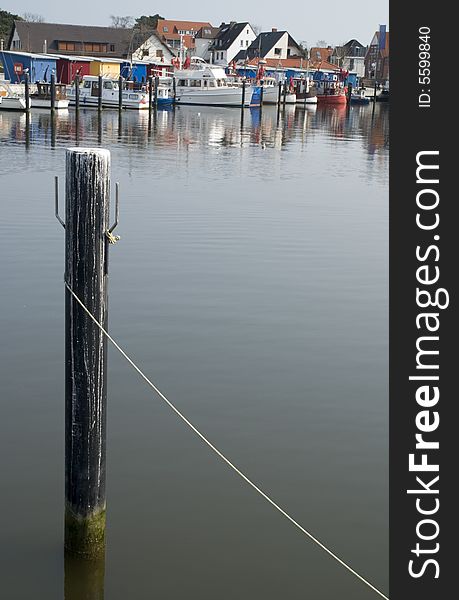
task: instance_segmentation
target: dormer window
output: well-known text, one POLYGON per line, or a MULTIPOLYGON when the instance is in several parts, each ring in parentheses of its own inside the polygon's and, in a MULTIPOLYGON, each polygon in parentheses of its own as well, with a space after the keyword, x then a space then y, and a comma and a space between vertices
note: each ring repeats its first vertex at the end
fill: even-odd
POLYGON ((163 32, 167 33, 168 32, 168 28, 167 26, 163 26, 163 32))

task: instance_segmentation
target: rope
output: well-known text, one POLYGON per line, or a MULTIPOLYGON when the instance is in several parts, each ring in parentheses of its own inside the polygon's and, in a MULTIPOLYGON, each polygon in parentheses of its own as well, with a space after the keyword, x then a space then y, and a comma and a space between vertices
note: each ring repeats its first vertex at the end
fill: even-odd
POLYGON ((297 528, 343 567, 385 600, 389 600, 389 598, 356 571, 302 526, 254 483, 241 471, 196 428, 156 386, 133 361, 97 320, 73 291, 65 281, 66 288, 90 318, 119 352, 147 384, 198 437, 242 479, 297 528))

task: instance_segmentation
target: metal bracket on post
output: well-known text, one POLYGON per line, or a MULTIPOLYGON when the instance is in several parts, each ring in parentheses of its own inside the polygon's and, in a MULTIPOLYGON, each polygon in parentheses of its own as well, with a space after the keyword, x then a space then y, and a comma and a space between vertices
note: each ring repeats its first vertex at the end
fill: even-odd
POLYGON ((55 175, 55 215, 60 224, 62 225, 65 230, 65 224, 64 222, 59 215, 59 177, 55 175))
POLYGON ((115 221, 111 226, 106 233, 108 239, 110 244, 114 244, 118 242, 121 237, 113 234, 114 229, 118 226, 119 220, 119 182, 115 182, 115 221))

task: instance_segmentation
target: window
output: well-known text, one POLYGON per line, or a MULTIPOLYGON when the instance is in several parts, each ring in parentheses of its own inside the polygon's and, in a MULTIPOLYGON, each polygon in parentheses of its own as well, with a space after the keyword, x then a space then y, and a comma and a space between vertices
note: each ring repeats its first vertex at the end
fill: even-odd
POLYGON ((64 51, 75 51, 75 43, 73 42, 67 42, 59 41, 58 44, 58 49, 64 51))
POLYGON ((353 58, 351 58, 349 64, 349 70, 354 70, 354 68, 355 62, 353 58))
POLYGON ((276 47, 274 50, 274 54, 277 56, 280 56, 281 54, 281 48, 276 47))
POLYGON ((104 81, 103 85, 104 89, 109 89, 109 90, 113 89, 113 85, 111 81, 104 81))
POLYGON ((84 49, 86 52, 101 53, 106 53, 107 51, 107 44, 95 43, 85 43, 84 45, 84 49))
POLYGON ((163 32, 167 32, 166 33, 168 32, 168 27, 167 26, 163 26, 163 32))
POLYGON ((178 85, 182 87, 187 87, 188 85, 188 80, 181 79, 178 81, 178 85))
POLYGON ((115 46, 114 44, 110 44, 110 52, 114 52, 115 50, 115 46))
POLYGON ((163 50, 161 49, 157 50, 156 51, 156 57, 163 57, 163 50))
POLYGON ((244 44, 244 40, 241 39, 240 44, 242 48, 244 44))
POLYGON ((19 40, 14 40, 12 45, 13 49, 21 49, 21 41, 19 40))
POLYGON ((250 46, 249 45, 249 40, 246 40, 246 47, 250 46))

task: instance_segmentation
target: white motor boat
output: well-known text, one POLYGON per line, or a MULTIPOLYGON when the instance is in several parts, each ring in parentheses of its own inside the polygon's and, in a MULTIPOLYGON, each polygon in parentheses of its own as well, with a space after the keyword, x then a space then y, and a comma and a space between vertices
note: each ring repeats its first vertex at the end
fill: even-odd
MULTIPOLYGON (((263 103, 270 104, 278 104, 279 96, 279 82, 273 77, 265 77, 262 82, 263 86, 263 103)), ((285 95, 285 104, 295 104, 297 100, 296 94, 289 91, 287 91, 285 95)), ((281 103, 284 103, 284 90, 282 83, 281 99, 281 103)))
MULTIPOLYGON (((230 82, 223 68, 216 65, 210 65, 197 56, 185 62, 184 67, 175 71, 176 87, 176 95, 175 100, 177 104, 220 106, 230 106, 241 107, 243 100, 244 91, 243 86, 230 82)), ((251 106, 260 105, 256 98, 260 88, 246 83, 245 90, 244 106, 251 106)))
MULTIPOLYGON (((97 107, 99 102, 99 76, 84 75, 79 86, 79 102, 81 107, 97 107)), ((125 87, 122 91, 122 104, 123 108, 141 110, 148 109, 149 97, 148 93, 144 90, 130 90, 125 87)), ((119 86, 118 81, 107 77, 102 77, 102 106, 117 108, 119 105, 119 86)), ((67 94, 71 105, 75 105, 75 84, 67 86, 67 94)), ((158 96, 160 95, 158 89, 158 96)))
POLYGON ((0 83, 0 110, 13 110, 24 111, 26 107, 25 97, 23 93, 23 87, 11 85, 10 82, 2 80, 0 83))

